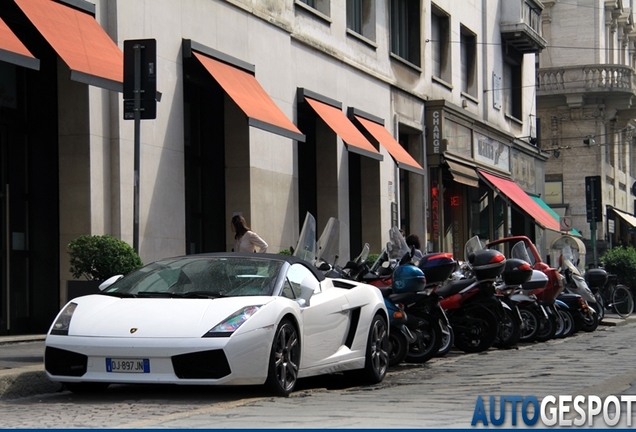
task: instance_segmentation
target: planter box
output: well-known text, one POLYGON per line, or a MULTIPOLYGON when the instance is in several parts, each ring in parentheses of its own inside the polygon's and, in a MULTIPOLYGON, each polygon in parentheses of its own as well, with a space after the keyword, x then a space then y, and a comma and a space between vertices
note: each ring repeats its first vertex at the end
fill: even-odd
POLYGON ((98 288, 102 281, 74 280, 68 280, 67 283, 67 301, 68 301, 74 298, 86 295, 95 294, 100 292, 99 288, 98 288))

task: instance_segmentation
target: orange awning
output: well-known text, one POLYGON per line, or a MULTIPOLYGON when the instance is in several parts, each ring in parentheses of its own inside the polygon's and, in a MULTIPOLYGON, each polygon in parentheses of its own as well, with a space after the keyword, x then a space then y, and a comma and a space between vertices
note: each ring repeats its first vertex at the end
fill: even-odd
POLYGON ((249 125, 281 135, 304 143, 305 137, 287 117, 268 95, 253 75, 243 70, 219 61, 200 53, 193 51, 193 54, 230 97, 248 117, 249 125))
POLYGON ((92 15, 51 0, 15 0, 15 2, 71 70, 71 79, 80 82, 120 92, 123 90, 123 53, 97 22, 92 15))
POLYGON ((3 61, 32 69, 39 70, 39 60, 34 57, 11 30, 1 18, 0 21, 0 61, 3 61))
POLYGON ((534 219, 537 224, 546 229, 560 231, 560 223, 551 215, 547 212, 538 204, 522 189, 512 180, 505 179, 492 174, 487 173, 481 170, 477 170, 483 179, 494 189, 498 190, 510 200, 514 203, 524 212, 534 219))
POLYGON ((402 146, 389 132, 383 125, 359 116, 354 116, 362 125, 390 154, 398 166, 398 168, 404 169, 419 174, 424 175, 425 171, 421 166, 402 146))
POLYGON ((349 151, 363 155, 380 161, 384 158, 362 134, 340 109, 322 102, 316 100, 306 96, 305 99, 309 104, 322 119, 345 143, 349 151))

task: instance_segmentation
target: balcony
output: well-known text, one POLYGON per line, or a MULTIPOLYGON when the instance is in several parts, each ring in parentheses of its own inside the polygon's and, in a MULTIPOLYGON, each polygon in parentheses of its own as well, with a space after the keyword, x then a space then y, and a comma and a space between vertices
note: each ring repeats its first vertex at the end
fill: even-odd
POLYGON ((586 93, 605 94, 609 93, 636 94, 636 79, 634 71, 631 67, 623 65, 600 64, 596 65, 573 66, 554 68, 542 68, 537 71, 537 96, 544 96, 573 93, 586 93))
POLYGON ((529 0, 506 0, 501 3, 501 24, 500 24, 502 39, 510 44, 522 53, 540 53, 547 45, 547 41, 540 35, 541 21, 540 19, 543 6, 539 1, 529 0))

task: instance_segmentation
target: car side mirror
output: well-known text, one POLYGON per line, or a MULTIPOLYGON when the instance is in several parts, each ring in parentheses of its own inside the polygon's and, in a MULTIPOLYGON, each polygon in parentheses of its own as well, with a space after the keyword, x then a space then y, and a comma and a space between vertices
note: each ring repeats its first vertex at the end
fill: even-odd
POLYGON ((111 277, 105 281, 101 283, 98 287, 98 288, 101 292, 125 276, 121 275, 116 275, 111 277))
POLYGON ((299 299, 298 297, 298 302, 301 307, 306 307, 310 306, 310 299, 314 294, 318 285, 318 281, 311 276, 306 276, 303 280, 300 285, 301 293, 299 299))

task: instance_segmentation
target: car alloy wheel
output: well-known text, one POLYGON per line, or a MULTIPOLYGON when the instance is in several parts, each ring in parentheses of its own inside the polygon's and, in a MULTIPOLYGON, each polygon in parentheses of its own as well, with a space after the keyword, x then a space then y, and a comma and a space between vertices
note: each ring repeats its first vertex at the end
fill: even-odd
POLYGON ((288 396, 293 390, 297 382, 298 376, 298 369, 300 357, 300 343, 296 328, 289 319, 283 319, 279 325, 276 331, 274 338, 270 357, 267 384, 274 393, 281 396, 288 396))
POLYGON ((367 345, 365 367, 364 372, 364 377, 367 382, 371 384, 375 384, 381 382, 385 377, 389 363, 389 356, 388 352, 389 346, 388 327, 385 319, 377 314, 373 319, 370 327, 367 345))

